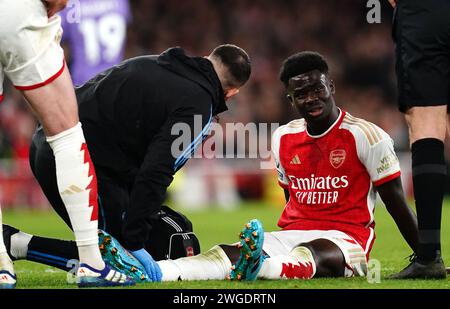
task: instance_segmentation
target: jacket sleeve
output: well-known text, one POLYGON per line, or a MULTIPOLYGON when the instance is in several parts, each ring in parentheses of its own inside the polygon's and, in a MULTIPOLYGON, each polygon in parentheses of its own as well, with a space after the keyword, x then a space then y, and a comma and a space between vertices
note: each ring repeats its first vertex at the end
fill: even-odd
POLYGON ((180 104, 178 108, 170 114, 168 119, 153 138, 148 147, 144 161, 137 175, 131 194, 130 203, 125 215, 122 233, 125 247, 130 250, 137 250, 143 248, 151 230, 151 219, 156 216, 164 201, 167 189, 171 183, 175 172, 181 168, 209 133, 212 121, 211 101, 208 95, 201 93, 193 97, 191 95, 188 100, 195 104, 180 104))

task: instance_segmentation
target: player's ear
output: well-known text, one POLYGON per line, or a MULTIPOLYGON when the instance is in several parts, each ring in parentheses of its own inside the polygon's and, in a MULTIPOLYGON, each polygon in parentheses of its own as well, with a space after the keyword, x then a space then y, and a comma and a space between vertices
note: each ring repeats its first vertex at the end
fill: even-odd
POLYGON ((289 94, 286 95, 286 96, 289 102, 292 104, 294 103, 294 101, 293 97, 289 94))
POLYGON ((239 93, 239 88, 235 87, 237 88, 232 88, 226 91, 225 94, 225 99, 224 97, 225 101, 226 101, 232 97, 239 93))
POLYGON ((331 80, 329 81, 329 85, 331 92, 331 94, 335 94, 335 84, 333 80, 331 80))

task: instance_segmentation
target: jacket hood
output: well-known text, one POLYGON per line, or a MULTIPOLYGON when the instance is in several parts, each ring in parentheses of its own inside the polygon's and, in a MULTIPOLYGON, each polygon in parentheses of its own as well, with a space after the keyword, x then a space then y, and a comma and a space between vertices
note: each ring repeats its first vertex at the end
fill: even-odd
POLYGON ((187 56, 182 48, 176 47, 167 50, 160 55, 157 60, 157 63, 163 67, 198 84, 210 94, 213 100, 213 114, 214 116, 227 110, 228 109, 225 103, 223 90, 219 79, 212 64, 208 59, 201 57, 191 57, 187 56))

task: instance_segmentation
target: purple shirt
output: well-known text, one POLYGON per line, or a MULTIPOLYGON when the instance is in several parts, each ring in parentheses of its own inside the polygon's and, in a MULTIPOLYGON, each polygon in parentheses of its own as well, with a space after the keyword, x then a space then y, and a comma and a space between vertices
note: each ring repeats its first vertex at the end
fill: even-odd
POLYGON ((130 8, 128 0, 70 0, 67 6, 60 14, 62 20, 63 34, 63 43, 70 45, 71 65, 70 69, 73 81, 76 86, 83 84, 98 73, 114 65, 119 63, 123 60, 123 56, 127 24, 131 18, 130 8))

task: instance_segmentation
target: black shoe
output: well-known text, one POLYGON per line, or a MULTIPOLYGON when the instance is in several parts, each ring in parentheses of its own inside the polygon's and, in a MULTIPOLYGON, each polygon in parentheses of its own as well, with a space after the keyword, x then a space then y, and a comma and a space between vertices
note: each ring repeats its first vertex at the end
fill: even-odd
POLYGON ((419 263, 415 254, 410 256, 410 264, 400 272, 396 274, 389 276, 388 279, 445 279, 446 277, 447 271, 443 261, 440 255, 437 256, 434 261, 426 264, 419 263))
POLYGON ((4 224, 3 225, 3 237, 5 246, 7 250, 8 255, 10 256, 11 260, 15 261, 16 259, 11 253, 11 236, 19 232, 19 230, 11 226, 4 224))

